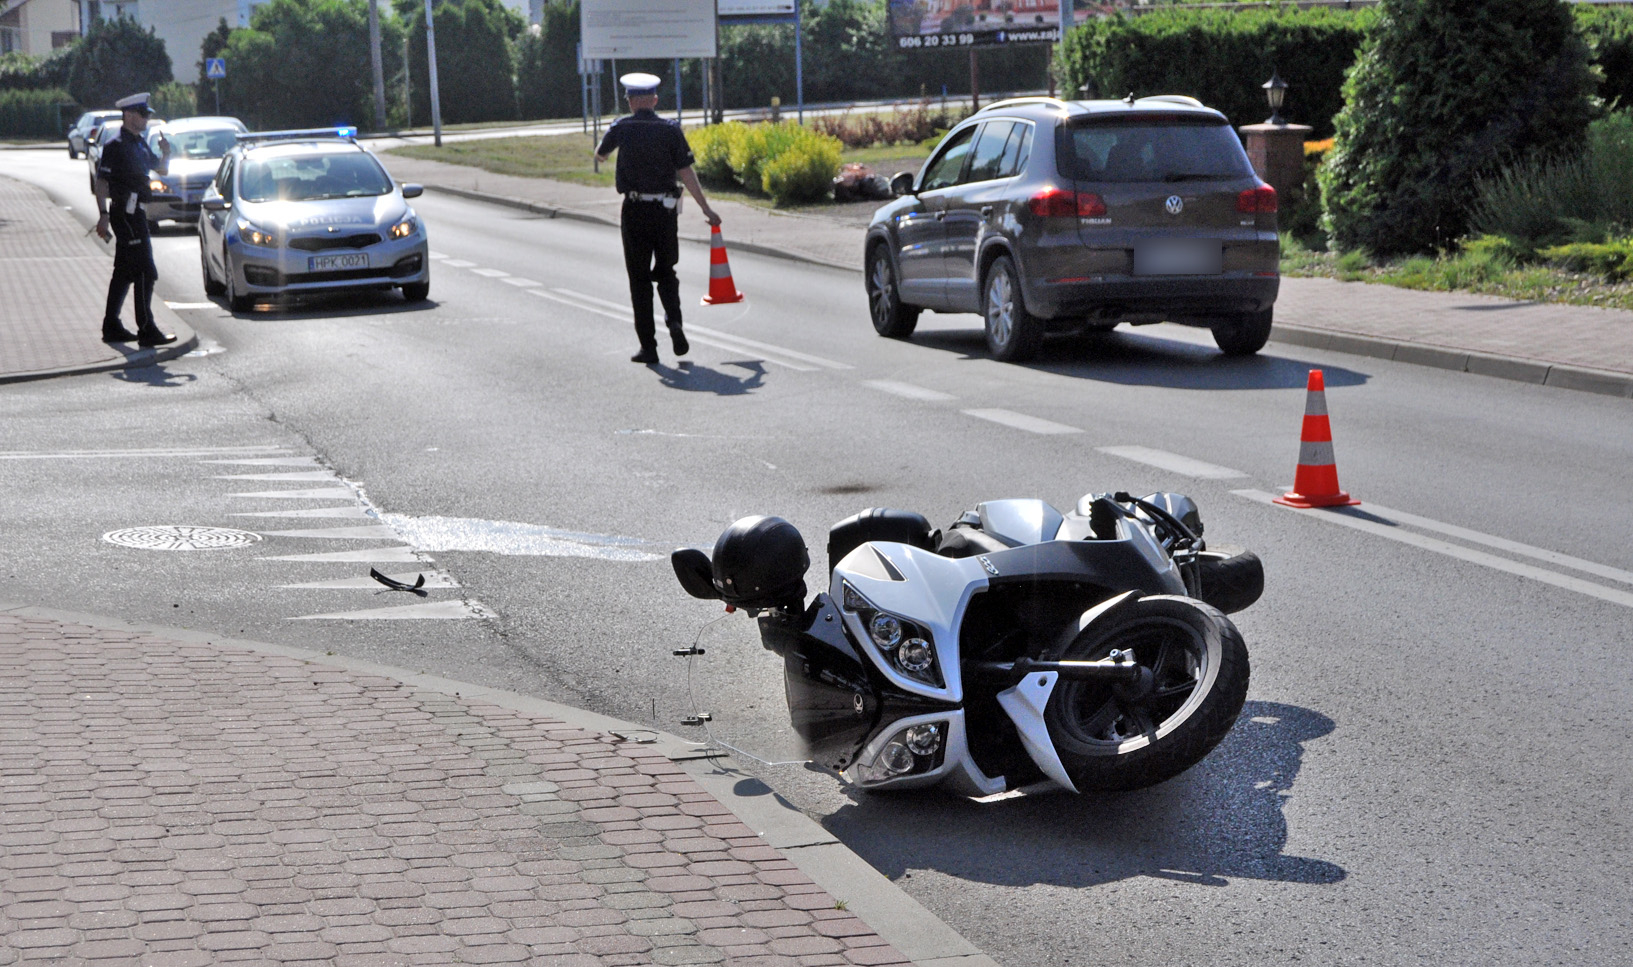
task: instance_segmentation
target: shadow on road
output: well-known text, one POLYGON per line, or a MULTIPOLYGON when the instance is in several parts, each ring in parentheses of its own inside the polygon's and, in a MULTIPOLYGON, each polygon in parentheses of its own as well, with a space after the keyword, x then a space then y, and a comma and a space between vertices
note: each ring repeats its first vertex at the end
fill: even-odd
POLYGON ((1324 885, 1343 881, 1347 872, 1329 861, 1284 854, 1289 832, 1283 812, 1301 764, 1304 743, 1332 732, 1335 723, 1322 714, 1292 705, 1249 701, 1230 735, 1203 763, 1178 778, 1149 789, 1119 794, 1048 794, 981 803, 931 791, 898 795, 862 794, 823 821, 827 829, 892 880, 915 870, 934 870, 957 878, 1008 886, 1047 884, 1070 887, 1093 886, 1135 877, 1152 877, 1220 887, 1237 878, 1324 885))
MULTIPOLYGON (((285 321, 322 320, 362 316, 376 316, 423 312, 435 309, 441 304, 432 298, 410 303, 394 292, 359 292, 333 295, 304 295, 297 297, 283 297, 257 302, 249 311, 231 313, 234 319, 254 321, 285 321)), ((227 309, 225 297, 212 297, 212 301, 227 309)))
MULTIPOLYGON (((1037 358, 1024 366, 1064 376, 1117 384, 1187 389, 1305 389, 1310 368, 1323 369, 1327 387, 1364 385, 1370 377, 1365 373, 1278 355, 1269 350, 1247 357, 1225 357, 1213 345, 1189 342, 1142 331, 1121 329, 1111 332, 1049 338, 1037 358)), ((981 329, 937 330, 917 333, 911 338, 915 344, 961 354, 967 358, 989 358, 981 329)))
POLYGON ((727 361, 724 366, 740 368, 746 372, 742 375, 723 371, 689 362, 680 362, 676 368, 658 364, 647 367, 659 376, 662 384, 667 388, 693 392, 704 392, 724 396, 746 395, 764 385, 765 364, 757 360, 727 361))
POLYGON ((197 375, 192 373, 173 373, 167 370, 161 362, 150 365, 133 367, 114 371, 111 375, 116 380, 134 384, 143 384, 158 388, 176 388, 197 380, 197 375))

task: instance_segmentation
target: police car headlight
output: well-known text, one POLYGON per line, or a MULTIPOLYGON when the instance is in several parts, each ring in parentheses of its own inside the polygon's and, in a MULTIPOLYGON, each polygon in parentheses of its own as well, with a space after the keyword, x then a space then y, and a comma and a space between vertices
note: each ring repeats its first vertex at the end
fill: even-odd
POLYGON ((278 239, 274 233, 263 230, 249 222, 240 220, 237 225, 242 239, 249 244, 264 247, 275 247, 278 239))
POLYGON ((412 215, 392 227, 389 234, 392 239, 401 239, 406 238, 414 234, 417 228, 417 221, 412 215))
POLYGON ((165 182, 159 179, 152 179, 149 186, 151 191, 166 192, 170 189, 165 182))

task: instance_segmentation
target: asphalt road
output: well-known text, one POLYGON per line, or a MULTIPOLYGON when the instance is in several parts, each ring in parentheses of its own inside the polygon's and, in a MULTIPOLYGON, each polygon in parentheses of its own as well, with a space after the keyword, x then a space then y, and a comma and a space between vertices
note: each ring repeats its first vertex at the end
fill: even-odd
MULTIPOLYGON (((707 249, 682 246, 683 295, 695 347, 686 365, 635 366, 616 231, 429 194, 417 203, 438 256, 428 305, 364 296, 233 316, 201 295, 194 234, 172 229, 159 240, 161 291, 207 340, 200 354, 154 369, 11 385, 0 390, 0 486, 5 488, 5 598, 342 652, 540 695, 687 734, 688 667, 669 650, 706 635, 691 686, 722 736, 774 760, 788 746, 777 661, 757 647, 748 619, 683 596, 663 559, 676 544, 706 544, 742 514, 777 513, 801 527, 813 552, 812 585, 826 583, 825 528, 863 506, 911 507, 944 524, 981 499, 1033 495, 1067 507, 1085 492, 1179 490, 1198 499, 1210 539, 1253 546, 1267 562, 1266 596, 1236 618, 1254 658, 1249 703, 1233 735, 1201 766, 1155 789, 1122 795, 1026 796, 979 804, 942 795, 859 796, 796 764, 755 767, 772 785, 1004 965, 1633 963, 1630 866, 1633 530, 1625 476, 1633 461, 1633 402, 1273 343, 1255 359, 1222 359, 1206 333, 1163 326, 1050 344, 1035 366, 987 361, 973 317, 926 317, 912 342, 881 341, 870 330, 858 275, 736 253, 730 261, 746 304, 695 309, 707 282, 707 249), (281 559, 376 543, 273 533, 372 521, 238 516, 317 507, 363 508, 364 500, 435 562, 381 566, 392 573, 427 571, 450 583, 426 600, 479 615, 461 620, 344 621, 306 616, 417 603, 399 592, 286 586, 365 576, 368 563, 281 559), (1264 501, 1291 485, 1308 369, 1324 370, 1342 485, 1367 503, 1346 513, 1293 511, 1264 501), (130 550, 100 540, 114 529, 158 523, 243 528, 263 535, 247 548, 182 553, 130 550), (335 488, 358 488, 329 501, 237 496, 296 487, 335 488), (219 478, 311 472, 312 483, 219 478)), ((12 172, 52 189, 88 223, 83 164, 44 152, 8 152, 12 172)))

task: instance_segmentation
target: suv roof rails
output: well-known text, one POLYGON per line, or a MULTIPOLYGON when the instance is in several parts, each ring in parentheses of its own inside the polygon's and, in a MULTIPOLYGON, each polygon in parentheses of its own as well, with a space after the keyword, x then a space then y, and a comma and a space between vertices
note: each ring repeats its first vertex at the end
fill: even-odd
POLYGON ((1038 104, 1055 105, 1064 109, 1068 108, 1068 103, 1058 98, 1046 96, 1027 96, 1004 99, 994 102, 981 108, 976 114, 984 113, 992 110, 1030 104, 1038 104))
POLYGON ((1167 94, 1163 95, 1155 95, 1139 98, 1138 101, 1155 101, 1179 104, 1190 106, 1201 107, 1206 106, 1199 100, 1190 96, 1174 94, 1167 94))
POLYGON ((343 140, 355 142, 359 130, 353 126, 335 126, 337 127, 240 133, 236 135, 238 142, 255 142, 289 140, 343 140))

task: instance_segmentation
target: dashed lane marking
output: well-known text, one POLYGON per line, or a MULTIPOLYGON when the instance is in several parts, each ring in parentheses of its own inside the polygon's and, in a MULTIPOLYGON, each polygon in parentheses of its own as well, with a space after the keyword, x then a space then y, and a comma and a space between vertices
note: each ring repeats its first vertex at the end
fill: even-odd
MULTIPOLYGON (((579 298, 589 299, 593 302, 611 305, 603 300, 584 297, 571 298, 543 289, 526 289, 530 294, 548 299, 571 307, 626 323, 632 323, 633 314, 627 309, 614 310, 579 301, 579 298)), ((733 345, 705 336, 698 336, 694 327, 688 327, 687 332, 692 341, 700 344, 709 345, 732 352, 752 352, 743 346, 733 345)), ((763 354, 765 361, 798 371, 814 372, 817 368, 763 354)))
POLYGON ((428 251, 428 257, 433 260, 444 260, 449 257, 444 253, 433 251, 428 251))
POLYGON ((1082 429, 1003 409, 971 409, 961 411, 966 415, 1037 434, 1049 435, 1072 434, 1081 433, 1082 429))
POLYGON ((218 308, 218 304, 211 302, 197 302, 187 303, 166 301, 164 305, 173 310, 190 310, 211 309, 218 308))
POLYGON ((470 261, 457 259, 444 259, 443 264, 449 267, 456 268, 468 268, 474 266, 476 263, 470 261))
POLYGON ((334 527, 260 532, 265 536, 274 536, 298 538, 330 539, 383 540, 401 540, 400 536, 390 527, 378 524, 350 527, 334 527))
POLYGON ((907 383, 888 380, 872 380, 863 382, 869 387, 904 398, 932 402, 950 401, 956 398, 952 395, 907 383))
POLYGON ((472 274, 490 278, 505 278, 509 276, 509 273, 493 268, 472 268, 472 274))
MULTIPOLYGON (((1349 510, 1287 510, 1429 551, 1582 594, 1633 609, 1633 593, 1592 583, 1578 578, 1458 545, 1406 530, 1398 524, 1407 524, 1407 515, 1392 523, 1391 513, 1373 504, 1367 511, 1375 520, 1359 516, 1349 510)), ((1272 494, 1250 489, 1232 491, 1232 493, 1277 508, 1272 494)))
POLYGON ((229 496, 244 498, 299 499, 332 500, 337 499, 356 499, 357 495, 350 487, 334 487, 297 490, 269 491, 234 493, 229 496))
POLYGON ((1248 477, 1249 474, 1229 468, 1204 462, 1166 451, 1140 446, 1112 446, 1095 448, 1099 452, 1187 476, 1203 479, 1227 479, 1248 477))
POLYGON ((293 617, 288 620, 415 620, 438 619, 452 620, 491 617, 490 613, 473 602, 451 600, 447 601, 336 613, 308 615, 293 617))
POLYGON ((501 280, 513 286, 528 288, 541 286, 543 283, 527 278, 512 276, 507 276, 501 280))

